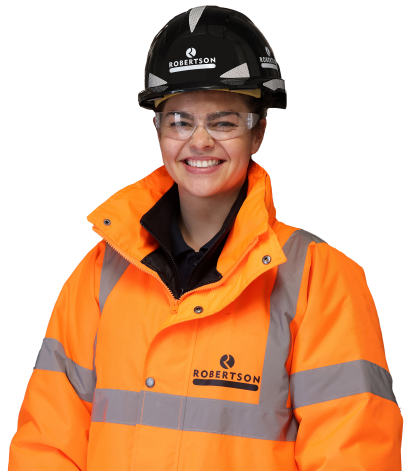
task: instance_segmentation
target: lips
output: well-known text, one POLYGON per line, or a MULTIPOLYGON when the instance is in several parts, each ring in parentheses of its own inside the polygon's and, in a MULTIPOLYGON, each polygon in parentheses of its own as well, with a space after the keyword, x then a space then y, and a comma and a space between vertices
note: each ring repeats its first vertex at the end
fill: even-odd
POLYGON ((189 157, 180 161, 184 164, 185 169, 189 174, 205 175, 216 172, 222 167, 225 162, 224 159, 204 157, 197 159, 189 157), (187 160, 195 160, 198 162, 210 161, 214 161, 212 166, 212 164, 206 167, 191 165, 188 164, 187 160))
POLYGON ((209 156, 203 157, 188 157, 185 159, 180 160, 180 162, 185 162, 188 160, 201 160, 199 161, 208 160, 220 160, 221 162, 225 162, 225 159, 222 159, 218 157, 212 157, 210 154, 209 156))

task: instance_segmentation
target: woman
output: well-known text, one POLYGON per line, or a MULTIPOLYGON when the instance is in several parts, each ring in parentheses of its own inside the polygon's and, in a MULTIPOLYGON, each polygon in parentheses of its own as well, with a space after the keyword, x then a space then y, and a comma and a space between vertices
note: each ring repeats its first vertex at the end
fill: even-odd
POLYGON ((90 251, 65 284, 57 302, 20 412, 19 427, 11 445, 10 470, 202 470, 399 470, 402 420, 391 386, 377 314, 361 267, 311 233, 283 224, 276 219, 268 174, 250 158, 260 147, 265 132, 267 107, 286 108, 286 94, 278 65, 265 38, 247 17, 237 12, 216 7, 197 7, 172 19, 157 35, 148 54, 145 90, 139 94, 140 106, 156 110, 154 121, 165 165, 140 181, 116 193, 88 217, 102 241, 90 251))

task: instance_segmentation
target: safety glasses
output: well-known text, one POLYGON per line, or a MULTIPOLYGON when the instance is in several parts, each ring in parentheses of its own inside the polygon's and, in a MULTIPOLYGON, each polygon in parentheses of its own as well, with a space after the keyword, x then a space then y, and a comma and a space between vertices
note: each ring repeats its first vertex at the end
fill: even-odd
POLYGON ((253 128, 257 123, 260 116, 254 113, 246 113, 231 111, 217 111, 206 114, 196 114, 183 111, 171 111, 167 112, 155 112, 155 123, 156 129, 162 133, 164 137, 179 140, 186 140, 190 138, 199 125, 204 126, 210 136, 216 140, 227 140, 235 138, 243 134, 253 128))

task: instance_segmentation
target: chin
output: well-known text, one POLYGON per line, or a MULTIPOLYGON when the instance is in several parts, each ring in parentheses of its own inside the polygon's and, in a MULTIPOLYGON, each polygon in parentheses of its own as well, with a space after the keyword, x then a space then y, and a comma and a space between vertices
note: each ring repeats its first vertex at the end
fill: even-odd
POLYGON ((179 185, 187 192, 193 196, 198 197, 208 197, 213 196, 224 191, 222 189, 218 184, 218 186, 206 184, 205 182, 197 181, 198 182, 193 182, 187 185, 185 185, 182 183, 179 185))

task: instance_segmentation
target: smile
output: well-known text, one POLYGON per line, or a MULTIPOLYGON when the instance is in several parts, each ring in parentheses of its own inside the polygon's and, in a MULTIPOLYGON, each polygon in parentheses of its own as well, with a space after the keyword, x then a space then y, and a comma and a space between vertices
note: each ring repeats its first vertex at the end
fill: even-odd
POLYGON ((182 161, 187 165, 191 167, 203 168, 214 167, 219 165, 223 163, 225 161, 223 160, 217 159, 201 160, 189 159, 182 161))
POLYGON ((222 168, 224 163, 227 161, 219 159, 208 159, 204 160, 190 159, 181 160, 181 162, 184 166, 185 170, 189 173, 198 175, 202 175, 210 173, 218 172, 220 168, 222 168))

